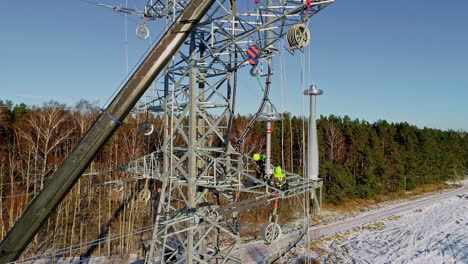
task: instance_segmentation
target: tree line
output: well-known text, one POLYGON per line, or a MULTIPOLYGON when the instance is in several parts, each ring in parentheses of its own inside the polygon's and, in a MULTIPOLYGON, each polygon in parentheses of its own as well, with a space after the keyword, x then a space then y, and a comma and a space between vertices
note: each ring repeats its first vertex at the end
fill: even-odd
MULTIPOLYGON (((29 107, 23 104, 14 105, 11 101, 0 102, 0 238, 3 238, 33 198, 43 187, 46 182, 94 121, 100 112, 88 101, 81 101, 72 108, 54 101, 49 102, 40 107, 29 107)), ((155 203, 141 202, 137 197, 144 184, 137 182, 127 182, 123 191, 119 185, 102 184, 126 176, 118 173, 105 173, 103 174, 82 176, 70 192, 46 222, 22 256, 50 253, 55 256, 55 250, 76 245, 68 251, 59 252, 58 256, 75 257, 85 257, 89 255, 115 254, 129 252, 134 252, 142 247, 141 241, 151 238, 151 228, 154 223, 156 207, 155 203), (93 240, 97 243, 85 243, 93 240)), ((144 137, 137 132, 140 117, 129 117, 113 137, 98 154, 87 171, 109 171, 160 147, 162 130, 156 129, 151 137, 144 137)), ((160 120, 155 118, 156 128, 160 127, 160 120)))
MULTIPOLYGON (((382 120, 372 123, 366 121, 331 115, 327 117, 321 116, 317 122, 320 162, 319 176, 324 180, 326 201, 337 204, 351 198, 369 198, 376 195, 409 190, 424 184, 440 183, 452 179, 460 179, 468 167, 468 140, 467 133, 463 131, 443 130, 428 128, 419 128, 404 122, 392 123, 382 120)), ((272 158, 279 164, 283 164, 288 170, 301 173, 303 169, 304 159, 301 152, 308 145, 301 140, 307 137, 307 121, 299 117, 292 117, 287 113, 281 125, 277 123, 274 133, 272 158)))
MULTIPOLYGON (((462 175, 468 168, 468 138, 466 132, 416 127, 405 122, 393 123, 383 121, 371 122, 332 115, 327 117, 321 116, 317 122, 320 158, 320 176, 324 181, 324 200, 331 203, 339 203, 351 198, 368 198, 375 195, 408 190, 424 184, 439 183, 462 175)), ((84 100, 71 107, 52 101, 40 107, 15 104, 10 101, 0 101, 0 238, 4 236, 24 210, 33 197, 42 189, 47 180, 91 125, 100 112, 90 103, 84 100)), ((76 251, 79 256, 89 254, 110 254, 116 250, 135 251, 137 243, 151 238, 151 232, 134 234, 111 239, 115 234, 127 232, 153 224, 157 205, 157 183, 126 182, 126 192, 119 191, 118 187, 101 184, 122 177, 121 173, 106 173, 108 174, 83 176, 47 222, 26 253, 32 255, 43 249, 58 249, 96 239, 104 239, 102 243, 90 252, 90 248, 76 251), (151 185, 153 194, 149 202, 139 201, 136 194, 147 184, 151 185)), ((163 142, 163 120, 158 116, 130 115, 118 131, 99 153, 91 165, 90 171, 108 171, 160 148, 163 142), (155 131, 149 136, 138 134, 138 125, 147 119, 155 125, 155 131)), ((307 119, 286 113, 283 120, 275 122, 272 137, 272 159, 274 165, 281 165, 286 171, 303 174, 305 160, 304 153, 307 148, 307 119)), ((239 151, 246 154, 265 153, 265 123, 257 122, 239 147, 239 151)), ((232 143, 236 142, 252 117, 236 115, 232 127, 232 143)))

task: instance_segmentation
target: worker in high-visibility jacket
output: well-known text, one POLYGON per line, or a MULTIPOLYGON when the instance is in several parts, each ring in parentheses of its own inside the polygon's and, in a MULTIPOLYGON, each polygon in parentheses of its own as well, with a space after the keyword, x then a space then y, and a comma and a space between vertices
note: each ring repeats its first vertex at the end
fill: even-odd
POLYGON ((273 179, 274 183, 278 188, 283 189, 287 188, 286 178, 286 174, 282 172, 282 170, 281 166, 277 166, 274 170, 273 179))
POLYGON ((253 156, 253 160, 255 161, 257 165, 256 174, 257 178, 263 180, 265 176, 265 168, 266 156, 264 155, 258 154, 254 154, 253 156))

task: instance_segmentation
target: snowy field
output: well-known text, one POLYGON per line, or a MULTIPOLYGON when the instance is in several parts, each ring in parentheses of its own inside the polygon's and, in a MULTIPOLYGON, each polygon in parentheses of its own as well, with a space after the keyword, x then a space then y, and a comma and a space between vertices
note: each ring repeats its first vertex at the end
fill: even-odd
MULTIPOLYGON (((465 179, 463 188, 441 193, 420 199, 396 204, 383 208, 366 212, 345 220, 331 224, 315 227, 310 230, 308 240, 313 242, 305 242, 286 256, 282 258, 280 262, 295 263, 308 263, 302 260, 316 259, 322 263, 468 263, 468 189, 465 179)), ((257 262, 254 256, 250 263, 257 262)))

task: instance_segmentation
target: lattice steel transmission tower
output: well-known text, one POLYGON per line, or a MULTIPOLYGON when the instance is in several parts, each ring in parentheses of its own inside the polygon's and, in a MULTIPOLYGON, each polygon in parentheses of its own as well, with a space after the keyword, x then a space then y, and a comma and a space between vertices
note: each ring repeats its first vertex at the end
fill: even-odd
MULTIPOLYGON (((273 173, 268 150, 266 159, 266 177, 262 179, 256 177, 253 159, 235 150, 239 142, 232 144, 231 133, 235 109, 240 67, 250 66, 247 48, 257 46, 267 69, 261 76, 265 81, 265 97, 254 119, 266 122, 269 129, 272 122, 282 117, 267 100, 273 71, 273 58, 279 53, 278 42, 287 36, 291 49, 301 49, 310 39, 306 25, 309 19, 335 0, 252 1, 253 9, 248 10, 243 2, 232 0, 218 0, 210 9, 157 81, 151 94, 137 105, 136 110, 150 111, 162 116, 164 121, 164 142, 161 149, 122 166, 119 170, 128 172, 138 179, 153 179, 162 182, 153 236, 146 259, 146 263, 241 263, 243 258, 242 241, 239 229, 238 213, 243 210, 283 199, 295 198, 303 200, 302 208, 306 211, 296 237, 284 245, 278 254, 264 261, 269 262, 281 255, 297 242, 306 231, 309 224, 310 207, 320 207, 317 192, 322 183, 320 179, 307 175, 302 176, 286 172, 287 187, 272 184, 273 173), (244 200, 242 193, 250 193, 250 198, 244 200)), ((166 24, 170 24, 181 10, 187 5, 187 1, 161 1, 149 1, 144 14, 147 19, 166 19, 166 24)), ((281 232, 275 206, 268 222, 262 226, 261 235, 269 243, 276 243, 281 232)), ((252 70, 253 75, 260 74, 252 70)))

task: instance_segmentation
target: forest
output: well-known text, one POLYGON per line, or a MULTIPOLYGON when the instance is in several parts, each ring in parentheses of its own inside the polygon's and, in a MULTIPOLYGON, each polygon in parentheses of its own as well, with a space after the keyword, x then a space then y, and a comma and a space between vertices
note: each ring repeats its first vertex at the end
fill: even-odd
MULTIPOLYGON (((368 198, 378 195, 406 191, 425 184, 439 183, 462 176, 468 168, 468 137, 466 131, 443 130, 428 128, 420 128, 404 122, 390 123, 383 120, 372 123, 361 120, 330 115, 320 117, 317 123, 320 158, 320 176, 324 182, 324 202, 338 204, 353 198, 368 198)), ((4 236, 32 199, 42 188, 52 173, 76 144, 99 114, 97 107, 86 101, 81 101, 72 107, 52 101, 40 106, 30 106, 0 100, 0 239, 4 236)), ((124 192, 104 183, 122 176, 115 173, 83 176, 48 221, 28 249, 26 255, 36 254, 46 249, 52 253, 54 249, 77 245, 68 252, 82 256, 109 254, 115 251, 135 251, 145 247, 143 241, 150 238, 152 225, 154 221, 157 199, 153 198, 148 202, 142 202, 134 196, 146 184, 157 188, 157 182, 128 182, 124 192)), ((160 116, 129 115, 123 125, 101 151, 90 166, 89 171, 108 171, 160 148, 163 142, 163 122, 160 116), (148 118, 155 126, 155 131, 147 137, 138 133, 138 125, 148 118)), ((275 165, 280 165, 287 171, 302 174, 305 162, 304 151, 307 147, 307 118, 285 113, 283 121, 276 121, 273 133, 272 159, 275 165)), ((240 152, 250 155, 265 152, 265 123, 256 122, 245 141, 239 147, 240 152)), ((232 128, 232 143, 236 141, 252 117, 236 115, 232 128)))

